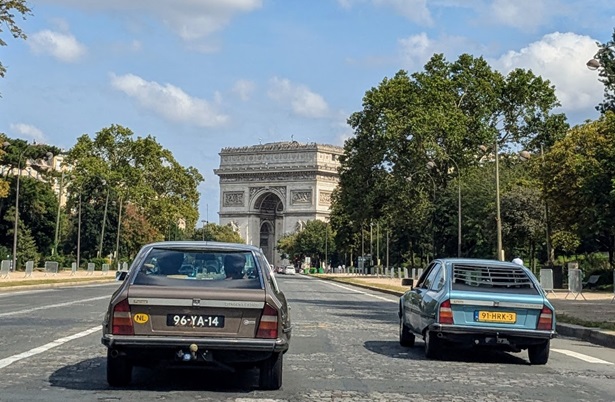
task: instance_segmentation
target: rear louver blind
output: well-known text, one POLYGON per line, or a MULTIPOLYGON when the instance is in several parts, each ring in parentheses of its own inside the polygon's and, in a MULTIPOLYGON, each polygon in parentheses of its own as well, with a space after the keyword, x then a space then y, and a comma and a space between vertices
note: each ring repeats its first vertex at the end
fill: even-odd
POLYGON ((527 275, 521 268, 507 267, 474 266, 468 265, 454 264, 453 269, 453 280, 454 284, 470 286, 474 287, 505 288, 515 287, 518 288, 534 288, 533 283, 527 275))

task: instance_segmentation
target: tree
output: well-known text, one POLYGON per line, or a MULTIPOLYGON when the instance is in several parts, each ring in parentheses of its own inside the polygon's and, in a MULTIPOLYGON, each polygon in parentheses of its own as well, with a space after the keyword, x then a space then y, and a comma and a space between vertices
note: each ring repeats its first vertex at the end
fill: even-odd
MULTIPOLYGON (((456 185, 461 172, 484 161, 494 160, 494 145, 503 150, 523 148, 535 150, 543 143, 553 143, 566 127, 564 115, 551 115, 551 110, 559 105, 551 84, 529 71, 517 69, 505 76, 492 69, 485 60, 465 54, 452 63, 446 61, 442 55, 434 55, 422 71, 409 75, 401 70, 391 79, 385 78, 378 87, 368 90, 363 99, 363 110, 352 114, 348 120, 356 135, 346 141, 341 162, 339 191, 335 194, 332 218, 344 232, 358 231, 370 220, 379 220, 395 230, 400 249, 423 252, 426 244, 433 244, 433 254, 452 254, 450 237, 456 237, 456 208, 444 208, 442 195, 450 194, 449 187, 456 185), (426 173, 426 164, 431 161, 439 168, 426 173), (488 145, 487 154, 480 154, 479 147, 488 145), (434 234, 433 228, 443 228, 434 234)), ((345 233, 344 241, 347 245, 352 237, 345 233)))
POLYGON ((192 237, 192 240, 199 240, 212 241, 234 243, 244 243, 244 241, 241 237, 239 233, 235 231, 228 225, 224 225, 224 226, 213 223, 208 223, 204 228, 200 228, 195 231, 192 237))
POLYGON ((561 234, 554 233, 554 237, 568 248, 575 244, 579 244, 578 239, 591 238, 600 243, 609 252, 609 263, 614 267, 615 246, 615 112, 607 111, 596 121, 584 123, 571 129, 566 137, 556 143, 546 154, 542 178, 546 184, 546 190, 549 203, 556 209, 557 213, 552 215, 557 231, 565 232, 561 234), (576 232, 577 239, 569 235, 571 231, 576 232))
POLYGON ((334 239, 334 234, 329 224, 320 220, 315 219, 307 221, 304 229, 296 235, 296 247, 295 254, 299 254, 302 258, 306 256, 311 257, 313 262, 317 262, 319 266, 321 261, 325 260, 325 255, 332 255, 335 251, 333 239, 334 239))
MULTIPOLYGON (((15 22, 15 12, 21 14, 24 20, 26 16, 31 14, 31 10, 29 9, 25 0, 0 0, 0 34, 4 32, 3 26, 7 27, 12 37, 16 39, 26 39, 26 35, 15 22)), ((0 61, 0 78, 5 76, 6 69, 0 61)), ((7 44, 0 36, 0 46, 6 46, 7 44)))
POLYGON ((604 85, 604 99, 595 109, 604 114, 606 111, 611 111, 615 112, 615 29, 614 29, 611 40, 605 43, 597 43, 598 49, 594 59, 598 60, 600 66, 598 68, 600 80, 604 85))
MULTIPOLYGON (((115 249, 117 231, 120 227, 120 209, 131 205, 133 217, 146 220, 148 231, 151 227, 158 232, 157 236, 150 232, 145 238, 159 238, 158 234, 165 235, 167 239, 182 239, 188 236, 179 229, 181 220, 189 228, 194 228, 198 215, 198 206, 199 194, 197 188, 203 178, 194 167, 183 168, 174 158, 171 152, 165 149, 151 136, 133 138, 135 134, 129 129, 116 124, 98 131, 93 139, 86 135, 81 136, 74 147, 69 152, 65 161, 73 167, 74 178, 70 187, 70 203, 73 211, 80 191, 83 197, 82 204, 96 205, 96 208, 86 208, 84 217, 88 232, 94 235, 88 242, 100 241, 101 232, 100 227, 103 220, 109 225, 102 241, 103 255, 115 249), (98 228, 98 234, 91 228, 98 228), (108 208, 105 215, 105 204, 108 208)), ((119 249, 129 252, 135 244, 125 246, 122 241, 119 249)), ((97 250, 101 246, 89 244, 87 250, 97 250)))

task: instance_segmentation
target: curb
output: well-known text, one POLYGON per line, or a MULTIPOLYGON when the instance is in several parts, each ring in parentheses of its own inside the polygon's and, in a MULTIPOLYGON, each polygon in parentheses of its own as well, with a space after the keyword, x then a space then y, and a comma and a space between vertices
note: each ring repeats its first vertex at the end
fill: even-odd
MULTIPOLYGON (((571 324, 556 322, 556 332, 558 336, 564 336, 574 338, 592 343, 601 346, 615 349, 615 331, 611 331, 594 328, 585 327, 571 324)), ((351 283, 343 281, 336 280, 336 278, 314 277, 316 279, 320 279, 342 283, 349 285, 390 294, 397 296, 401 296, 405 292, 401 292, 387 289, 382 289, 371 285, 351 283)))
POLYGON ((578 325, 562 323, 556 323, 556 330, 558 335, 579 339, 598 345, 610 348, 615 348, 615 331, 610 331, 585 327, 580 326, 578 325))
POLYGON ((70 281, 62 282, 60 281, 52 283, 39 284, 17 285, 10 286, 4 287, 0 286, 0 294, 5 293, 16 291, 39 289, 49 288, 53 288, 71 286, 85 285, 107 283, 115 282, 115 278, 101 278, 99 279, 95 279, 84 281, 70 281))

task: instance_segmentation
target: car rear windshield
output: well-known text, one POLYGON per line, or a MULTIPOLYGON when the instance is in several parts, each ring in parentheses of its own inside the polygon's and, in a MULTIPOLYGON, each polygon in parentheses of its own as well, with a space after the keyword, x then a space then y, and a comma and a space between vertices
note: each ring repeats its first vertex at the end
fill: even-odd
POLYGON ((183 250, 154 248, 147 255, 140 266, 133 284, 140 285, 165 286, 202 286, 230 288, 262 289, 262 283, 258 266, 252 253, 246 252, 199 250, 183 250))
POLYGON ((539 293, 530 277, 521 267, 497 267, 484 265, 476 265, 454 264, 452 270, 453 274, 452 287, 453 290, 492 292, 506 293, 510 292, 528 294, 537 294, 539 293))

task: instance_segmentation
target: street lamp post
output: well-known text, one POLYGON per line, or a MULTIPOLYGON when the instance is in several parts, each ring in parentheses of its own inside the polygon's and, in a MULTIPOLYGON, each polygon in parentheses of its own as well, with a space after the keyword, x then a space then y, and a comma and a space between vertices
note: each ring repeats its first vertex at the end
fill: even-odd
MULTIPOLYGON (((26 145, 26 146, 19 155, 17 169, 17 171, 15 201, 14 231, 13 238, 13 249, 12 268, 13 272, 17 270, 17 242, 18 238, 19 216, 19 197, 20 187, 21 165, 22 158, 24 154, 30 145, 26 145)), ((45 156, 45 160, 50 160, 53 156, 52 152, 47 152, 45 156)))
POLYGON ((82 196, 82 192, 80 187, 79 191, 79 195, 78 216, 78 229, 77 242, 77 246, 76 259, 77 267, 78 269, 80 265, 80 261, 81 235, 81 218, 82 196))
POLYGON ((499 152, 497 139, 494 144, 495 160, 495 170, 496 192, 496 219, 497 241, 497 257, 499 261, 504 261, 504 252, 502 248, 502 226, 501 221, 500 198, 500 191, 499 168, 499 152))
POLYGON ((205 226, 207 221, 205 220, 201 220, 202 224, 203 224, 202 229, 202 240, 205 241, 205 226))
POLYGON ((115 260, 117 264, 117 269, 119 272, 119 260, 120 262, 119 253, 120 234, 121 226, 122 210, 123 204, 123 200, 121 196, 119 198, 119 205, 118 222, 118 226, 116 239, 116 243, 115 260))
MULTIPOLYGON (((102 252, 104 236, 108 206, 110 192, 110 188, 108 187, 103 215, 103 219, 99 247, 97 254, 98 258, 102 258, 102 252)), ((104 185, 108 184, 103 179, 103 185, 104 185)))
POLYGON ((59 192, 58 201, 58 205, 56 219, 55 235, 54 240, 54 244, 52 252, 52 255, 56 255, 58 246, 59 229, 60 223, 60 218, 62 199, 63 187, 65 174, 66 173, 62 172, 60 180, 59 192))

